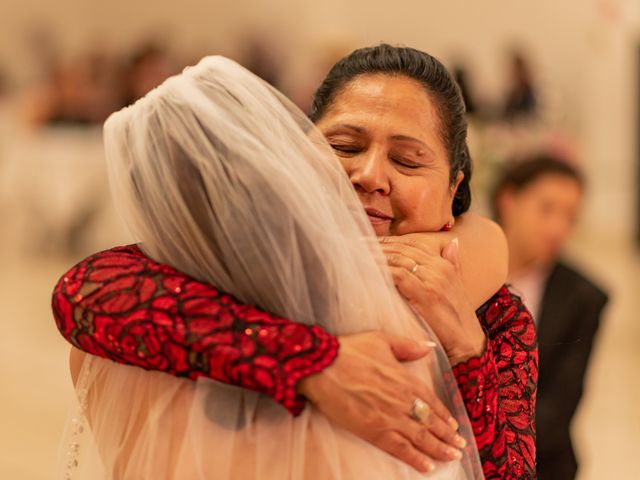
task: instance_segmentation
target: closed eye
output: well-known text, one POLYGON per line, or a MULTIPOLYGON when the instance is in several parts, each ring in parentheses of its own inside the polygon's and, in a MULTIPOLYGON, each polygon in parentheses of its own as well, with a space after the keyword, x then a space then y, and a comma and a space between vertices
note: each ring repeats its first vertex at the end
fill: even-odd
POLYGON ((331 147, 336 151, 340 153, 347 154, 354 154, 358 153, 362 150, 361 147, 352 145, 335 144, 331 144, 331 147))
POLYGON ((424 166, 424 165, 417 163, 401 157, 395 157, 391 159, 394 163, 405 168, 412 169, 417 169, 424 166))

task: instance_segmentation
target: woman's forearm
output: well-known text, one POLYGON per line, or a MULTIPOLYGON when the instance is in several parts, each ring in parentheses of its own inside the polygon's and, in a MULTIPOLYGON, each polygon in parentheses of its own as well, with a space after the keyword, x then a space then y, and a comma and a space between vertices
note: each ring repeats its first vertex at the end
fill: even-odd
POLYGON ((535 460, 535 406, 538 366, 534 326, 530 314, 522 304, 514 302, 507 290, 503 289, 487 308, 484 313, 485 324, 490 331, 487 347, 482 355, 455 366, 453 370, 471 422, 483 466, 486 479, 536 479, 535 460))
POLYGON ((242 304, 212 287, 194 280, 175 270, 145 257, 137 247, 129 246, 95 254, 76 265, 60 279, 53 293, 52 306, 57 325, 63 336, 76 347, 88 353, 122 363, 193 379, 202 376, 267 394, 297 415, 304 406, 304 398, 296 394, 295 387, 300 380, 330 365, 338 353, 338 340, 318 327, 299 324, 242 304))

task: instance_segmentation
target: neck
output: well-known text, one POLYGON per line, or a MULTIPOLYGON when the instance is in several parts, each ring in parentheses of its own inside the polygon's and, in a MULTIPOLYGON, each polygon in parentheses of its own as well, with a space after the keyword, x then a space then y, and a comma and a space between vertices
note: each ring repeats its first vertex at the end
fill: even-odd
POLYGON ((536 267, 536 262, 532 260, 528 261, 521 259, 514 259, 512 256, 509 261, 509 277, 517 276, 522 274, 536 267))

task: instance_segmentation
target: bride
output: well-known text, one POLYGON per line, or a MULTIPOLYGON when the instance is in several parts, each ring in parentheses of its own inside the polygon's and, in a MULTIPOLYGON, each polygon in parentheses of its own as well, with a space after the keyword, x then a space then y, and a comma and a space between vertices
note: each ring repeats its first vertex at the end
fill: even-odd
MULTIPOLYGON (((233 61, 220 57, 208 57, 108 119, 103 130, 113 198, 144 253, 221 289, 247 303, 299 322, 318 325, 337 335, 373 330, 438 342, 426 323, 415 315, 395 290, 368 219, 339 161, 309 120, 280 93, 233 61)), ((61 467, 64 478, 154 479, 405 479, 425 477, 410 467, 337 426, 311 406, 294 418, 274 401, 255 392, 204 379, 194 382, 78 353, 73 356, 72 373, 78 399, 78 413, 69 423, 66 441, 69 456, 61 467)), ((432 386, 460 425, 460 433, 469 444, 458 461, 439 463, 429 478, 466 479, 483 477, 469 422, 445 354, 438 345, 432 354, 408 366, 413 374, 432 386)), ((172 298, 168 295, 155 298, 164 308, 171 307, 172 298)), ((245 331, 247 336, 269 334, 265 331, 245 331)), ((264 365, 264 382, 268 382, 269 365, 264 365)), ((247 341, 246 349, 255 348, 256 343, 247 341)), ((274 338, 273 349, 282 348, 274 338)))

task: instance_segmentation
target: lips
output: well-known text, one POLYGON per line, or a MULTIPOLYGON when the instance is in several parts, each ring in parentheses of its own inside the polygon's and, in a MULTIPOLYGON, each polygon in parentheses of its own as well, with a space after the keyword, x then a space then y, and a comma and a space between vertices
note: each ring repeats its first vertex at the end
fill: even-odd
POLYGON ((369 219, 372 224, 381 224, 390 223, 394 218, 380 211, 373 208, 365 208, 365 212, 367 213, 369 219))

